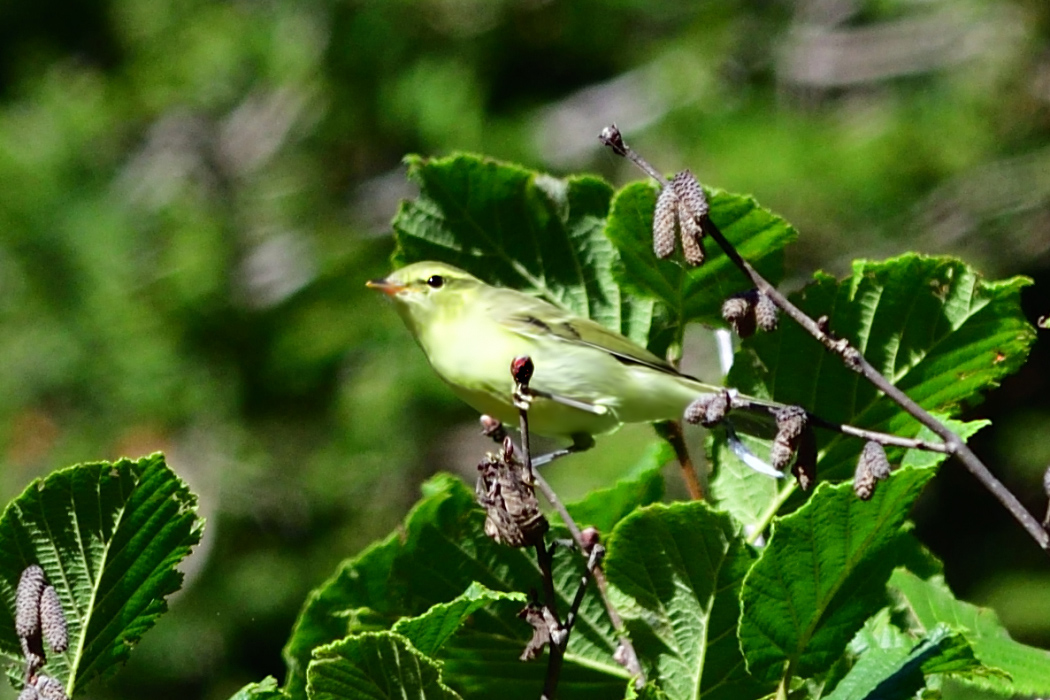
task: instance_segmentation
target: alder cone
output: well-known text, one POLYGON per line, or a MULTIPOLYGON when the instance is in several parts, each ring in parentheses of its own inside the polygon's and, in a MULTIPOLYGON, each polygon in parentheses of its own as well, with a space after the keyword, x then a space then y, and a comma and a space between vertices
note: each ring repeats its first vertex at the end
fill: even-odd
POLYGON ((17 635, 22 638, 28 638, 38 633, 40 629, 40 621, 39 606, 42 593, 46 584, 46 577, 40 566, 34 564, 26 568, 21 575, 16 594, 16 605, 15 628, 17 635))
POLYGON ((53 586, 47 586, 42 593, 40 601, 40 619, 43 638, 54 652, 65 652, 68 648, 68 635, 67 622, 57 592, 53 586))

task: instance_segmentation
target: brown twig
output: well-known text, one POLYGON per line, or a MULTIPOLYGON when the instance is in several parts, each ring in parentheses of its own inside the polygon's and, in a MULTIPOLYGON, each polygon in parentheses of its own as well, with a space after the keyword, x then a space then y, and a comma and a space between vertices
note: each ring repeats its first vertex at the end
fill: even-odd
MULTIPOLYGON (((580 552, 589 554, 588 569, 595 582, 617 637, 623 665, 634 678, 638 690, 645 685, 645 676, 636 652, 628 636, 622 619, 610 600, 607 581, 600 565, 600 556, 596 560, 592 548, 588 546, 581 530, 555 492, 541 475, 532 469, 532 460, 529 448, 528 412, 532 396, 528 387, 534 367, 530 357, 524 356, 513 359, 511 373, 515 382, 513 401, 518 410, 521 429, 522 457, 534 483, 559 515, 580 552)), ((563 629, 565 636, 558 640, 551 639, 550 648, 551 652, 542 698, 550 700, 556 689, 570 630, 583 595, 584 578, 571 610, 571 620, 563 629)), ((553 577, 551 569, 551 553, 540 544, 535 545, 543 577, 548 609, 555 618, 553 577)))
POLYGON ((658 435, 670 444, 676 455, 691 500, 706 500, 706 479, 701 479, 688 451, 680 421, 662 421, 653 425, 658 435))
MULTIPOLYGON (((835 337, 828 332, 827 325, 811 318, 793 304, 762 276, 744 259, 704 212, 698 217, 704 233, 714 239, 730 259, 751 281, 758 290, 766 295, 785 313, 814 337, 830 352, 840 357, 846 367, 860 374, 912 416, 944 441, 944 452, 957 458, 964 466, 1008 511, 1043 550, 1050 550, 1050 534, 1002 483, 997 480, 991 472, 968 447, 963 439, 936 419, 876 370, 847 339, 835 337)), ((626 145, 615 125, 605 129, 600 136, 601 141, 619 155, 626 157, 664 187, 668 181, 646 161, 626 145)))

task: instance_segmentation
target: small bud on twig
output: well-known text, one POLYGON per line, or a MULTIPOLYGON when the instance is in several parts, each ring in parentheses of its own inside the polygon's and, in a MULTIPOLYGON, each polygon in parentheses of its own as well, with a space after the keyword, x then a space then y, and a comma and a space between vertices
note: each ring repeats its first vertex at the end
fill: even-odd
POLYGON ((497 442, 501 442, 506 436, 506 431, 501 421, 487 414, 484 414, 479 418, 482 429, 482 435, 490 438, 497 442))
POLYGON ((40 627, 40 615, 39 611, 40 599, 46 583, 46 578, 42 568, 34 564, 26 568, 21 575, 16 594, 16 610, 15 627, 18 637, 27 638, 39 633, 40 627))
POLYGON ((595 545, 599 544, 600 540, 600 533, 598 529, 594 527, 586 527, 581 532, 581 538, 584 552, 589 554, 595 545))
POLYGON ((514 381, 523 387, 528 387, 530 381, 534 370, 533 362, 529 356, 518 356, 512 361, 511 368, 511 373, 514 381))
POLYGON ((700 424, 705 427, 710 428, 722 421, 730 409, 730 398, 727 391, 719 391, 721 392, 702 395, 692 402, 687 408, 684 415, 685 420, 692 424, 700 424))
POLYGON ((602 144, 612 149, 614 153, 621 156, 625 156, 627 152, 621 133, 614 123, 601 131, 599 135, 599 139, 602 144))
POLYGON ((54 587, 49 585, 44 589, 40 599, 40 618, 43 637, 54 652, 65 652, 68 648, 68 637, 67 622, 57 592, 54 587))
POLYGON ((754 311, 757 325, 760 329, 766 332, 770 332, 776 330, 778 323, 778 317, 779 311, 777 307, 770 297, 763 293, 758 292, 754 311))

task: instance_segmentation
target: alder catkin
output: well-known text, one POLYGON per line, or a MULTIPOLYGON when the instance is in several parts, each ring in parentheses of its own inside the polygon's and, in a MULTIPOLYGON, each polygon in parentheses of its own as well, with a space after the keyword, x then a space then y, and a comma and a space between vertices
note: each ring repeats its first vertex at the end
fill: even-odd
POLYGON ((16 594, 16 606, 15 627, 17 635, 22 638, 28 638, 38 633, 40 629, 39 605, 42 592, 46 584, 46 577, 40 566, 34 564, 26 568, 21 575, 16 594))
POLYGON ((674 192, 670 186, 665 186, 661 191, 657 200, 653 222, 653 244, 654 254, 661 259, 665 259, 671 256, 675 251, 677 235, 676 231, 677 217, 677 199, 674 192))
POLYGON ((18 696, 18 700, 39 700, 39 695, 35 687, 32 685, 27 684, 18 696))
POLYGON ((768 332, 776 330, 778 323, 778 318, 779 310, 772 300, 765 293, 758 293, 754 311, 757 325, 762 330, 768 332))
POLYGON ((690 170, 686 169, 676 174, 671 181, 671 187, 689 218, 700 218, 706 216, 709 212, 709 207, 706 196, 697 180, 690 170))
POLYGON ((866 501, 871 498, 876 488, 877 482, 868 462, 864 459, 862 455, 858 461, 853 480, 853 488, 856 495, 862 500, 866 501))
POLYGON ((68 648, 68 635, 67 622, 57 592, 54 587, 49 585, 44 589, 40 599, 40 620, 43 638, 54 652, 65 652, 68 648))
POLYGON ((698 222, 679 201, 679 218, 682 244, 683 256, 689 265, 700 266, 705 261, 705 251, 702 240, 703 234, 702 228, 698 222))
POLYGON ((41 675, 36 678, 36 688, 40 700, 69 700, 69 699, 62 684, 57 679, 47 676, 41 675))
POLYGON ((774 413, 777 427, 777 433, 771 446, 770 461, 773 467, 781 471, 786 468, 798 451, 800 440, 807 427, 807 412, 799 406, 785 406, 774 413))

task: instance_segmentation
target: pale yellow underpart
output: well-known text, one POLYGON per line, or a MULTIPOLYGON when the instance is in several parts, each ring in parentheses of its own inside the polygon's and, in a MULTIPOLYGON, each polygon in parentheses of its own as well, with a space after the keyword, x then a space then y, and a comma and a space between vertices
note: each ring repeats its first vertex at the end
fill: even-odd
POLYGON ((513 358, 528 355, 535 365, 531 388, 595 406, 601 415, 541 398, 534 399, 529 410, 530 430, 542 435, 572 437, 580 434, 593 435, 615 430, 620 424, 681 418, 685 407, 700 394, 718 389, 676 372, 670 366, 624 337, 521 292, 489 286, 458 269, 438 263, 417 263, 391 274, 384 283, 398 286, 392 294, 399 312, 438 375, 470 406, 515 427, 519 417, 511 399, 514 383, 509 370, 513 358), (445 282, 436 289, 425 282, 437 274, 445 282))

